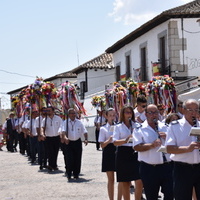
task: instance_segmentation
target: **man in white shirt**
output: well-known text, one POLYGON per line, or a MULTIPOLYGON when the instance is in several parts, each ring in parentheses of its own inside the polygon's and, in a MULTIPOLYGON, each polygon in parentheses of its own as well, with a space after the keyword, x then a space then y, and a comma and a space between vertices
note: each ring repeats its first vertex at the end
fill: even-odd
POLYGON ((137 98, 137 107, 134 109, 135 119, 137 122, 142 123, 146 120, 145 110, 147 106, 147 100, 145 96, 143 95, 139 95, 137 98))
POLYGON ((75 110, 72 108, 68 110, 68 119, 64 121, 62 129, 62 140, 63 138, 65 144, 64 151, 64 155, 66 158, 66 173, 68 180, 70 180, 72 175, 73 175, 76 180, 77 178, 78 180, 81 169, 82 149, 82 143, 81 138, 83 135, 85 139, 84 142, 86 146, 88 143, 88 136, 86 128, 80 120, 76 119, 76 114, 75 110))
POLYGON ((197 199, 200 199, 200 151, 199 153, 200 145, 199 139, 195 136, 190 136, 190 133, 192 126, 200 126, 199 120, 197 120, 199 113, 199 102, 193 99, 187 99, 183 104, 183 114, 184 114, 183 118, 170 124, 166 140, 167 152, 171 154, 170 158, 174 161, 174 191, 175 199, 179 200, 186 199, 192 199, 192 193, 193 187, 195 188, 197 199))
POLYGON ((167 130, 167 127, 163 123, 159 121, 159 112, 157 106, 153 104, 147 105, 146 114, 147 120, 143 123, 142 123, 141 127, 134 129, 133 134, 133 146, 136 151, 138 151, 138 159, 140 162, 140 175, 143 183, 146 196, 148 200, 153 200, 158 199, 158 195, 160 187, 164 195, 164 199, 173 200, 173 193, 172 170, 172 164, 169 158, 169 154, 165 154, 164 152, 158 152, 158 149, 164 144, 167 130))
POLYGON ((46 141, 41 135, 41 130, 42 120, 47 116, 46 107, 42 107, 44 108, 41 108, 41 115, 36 118, 36 128, 38 136, 38 162, 40 166, 39 169, 42 170, 43 168, 47 168, 47 152, 46 141))
POLYGON ((16 127, 19 135, 19 143, 20 153, 23 155, 25 155, 25 150, 27 153, 27 155, 30 155, 29 145, 28 138, 25 132, 26 132, 24 128, 22 128, 23 123, 28 120, 30 113, 30 109, 31 108, 27 107, 24 112, 22 116, 21 117, 17 119, 16 123, 16 127))
POLYGON ((60 139, 59 130, 62 125, 62 119, 54 113, 54 109, 52 106, 48 106, 47 109, 47 117, 43 119, 42 124, 42 131, 41 138, 42 140, 46 138, 47 149, 48 157, 48 164, 49 162, 48 170, 50 171, 55 170, 53 171, 58 170, 57 163, 57 159, 60 146, 60 139))
POLYGON ((38 116, 38 111, 32 111, 31 116, 31 118, 27 124, 27 126, 29 137, 30 147, 31 155, 30 153, 31 159, 31 164, 33 164, 36 160, 36 155, 38 151, 38 134, 37 134, 35 121, 37 116, 38 116))

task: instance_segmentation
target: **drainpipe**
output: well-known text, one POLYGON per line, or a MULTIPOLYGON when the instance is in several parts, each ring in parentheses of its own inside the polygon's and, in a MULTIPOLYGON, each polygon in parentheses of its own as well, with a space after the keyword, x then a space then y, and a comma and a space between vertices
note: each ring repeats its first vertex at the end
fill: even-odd
POLYGON ((85 72, 85 91, 83 92, 87 92, 88 90, 88 69, 86 67, 85 72))
POLYGON ((182 71, 178 71, 181 72, 185 72, 185 63, 184 58, 185 60, 184 47, 184 29, 183 18, 181 18, 181 24, 182 38, 182 55, 183 69, 182 71))

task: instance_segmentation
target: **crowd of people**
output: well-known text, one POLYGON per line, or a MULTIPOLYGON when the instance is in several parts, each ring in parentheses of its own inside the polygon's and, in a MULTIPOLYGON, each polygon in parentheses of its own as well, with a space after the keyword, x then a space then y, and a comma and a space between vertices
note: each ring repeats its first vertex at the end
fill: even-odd
MULTIPOLYGON (((164 106, 160 105, 148 104, 146 97, 142 95, 137 97, 137 106, 134 108, 129 105, 124 106, 120 111, 119 120, 116 116, 115 110, 112 108, 98 112, 98 115, 94 122, 96 127, 95 133, 96 137, 96 150, 102 149, 102 172, 106 173, 108 181, 107 185, 108 199, 114 200, 114 188, 115 182, 118 182, 118 189, 117 200, 130 200, 130 187, 134 185, 134 190, 135 200, 139 200, 144 199, 143 192, 144 192, 147 200, 155 200, 159 198, 159 192, 162 192, 165 200, 188 200, 192 199, 196 200, 200 199, 200 137, 196 136, 190 136, 191 127, 200 127, 199 102, 193 99, 189 99, 184 102, 179 102, 177 108, 177 113, 172 113, 166 114, 164 106)), ((73 178, 78 180, 81 169, 82 149, 82 142, 81 138, 84 138, 84 144, 88 145, 88 134, 86 129, 82 122, 78 118, 76 111, 72 108, 68 110, 68 117, 64 120, 55 114, 55 110, 52 106, 48 106, 40 111, 27 109, 25 114, 20 118, 15 118, 14 113, 10 113, 9 117, 3 125, 2 129, 7 143, 7 150, 11 152, 17 151, 17 145, 19 140, 19 149, 21 154, 27 154, 32 164, 37 163, 36 155, 38 155, 38 162, 40 171, 47 167, 49 172, 58 170, 57 161, 58 154, 60 147, 63 153, 66 171, 65 173, 69 181, 73 178)))
POLYGON ((99 142, 103 150, 102 157, 102 172, 106 172, 108 180, 107 188, 108 194, 110 200, 114 200, 114 183, 115 171, 118 184, 118 189, 117 200, 123 199, 130 200, 130 189, 133 180, 135 183, 135 199, 139 200, 143 199, 142 191, 144 191, 147 200, 155 200, 159 198, 159 192, 162 192, 165 200, 196 200, 200 199, 200 137, 194 136, 190 136, 190 131, 193 126, 200 126, 199 107, 199 102, 193 99, 190 99, 184 102, 179 102, 177 108, 177 113, 173 113, 165 114, 163 105, 147 104, 146 96, 138 96, 137 101, 137 107, 125 106, 121 109, 119 121, 116 117, 115 111, 111 108, 105 111, 106 124, 100 127, 98 143, 99 142))
POLYGON ((60 170, 58 169, 57 160, 58 154, 60 148, 62 150, 64 157, 66 171, 65 173, 68 179, 68 180, 72 180, 72 175, 74 179, 79 179, 79 175, 81 170, 82 148, 82 143, 81 141, 82 135, 85 139, 84 144, 87 145, 87 131, 82 122, 76 117, 77 115, 76 111, 72 108, 68 110, 68 116, 67 120, 63 120, 60 116, 56 115, 55 112, 54 107, 50 106, 46 107, 43 107, 40 111, 36 110, 31 110, 27 108, 23 116, 19 118, 15 118, 15 114, 11 112, 2 127, 2 132, 4 136, 4 140, 6 141, 6 147, 9 152, 17 152, 17 146, 19 143, 19 150, 22 155, 27 155, 29 160, 30 160, 31 164, 39 164, 39 170, 48 169, 48 173, 49 172, 60 170))

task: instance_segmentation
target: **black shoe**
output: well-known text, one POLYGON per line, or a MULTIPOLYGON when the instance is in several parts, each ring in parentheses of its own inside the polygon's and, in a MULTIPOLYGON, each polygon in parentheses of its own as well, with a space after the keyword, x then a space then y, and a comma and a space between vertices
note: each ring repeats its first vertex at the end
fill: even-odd
POLYGON ((39 168, 41 171, 43 168, 43 166, 41 164, 39 168))
POLYGON ((66 171, 65 173, 66 177, 67 175, 68 181, 71 180, 71 175, 69 175, 66 171))
POLYGON ((78 174, 77 176, 74 176, 75 181, 76 180, 80 179, 79 178, 78 174))
POLYGON ((53 169, 51 166, 48 166, 47 168, 50 173, 53 169))
POLYGON ((58 169, 60 168, 56 167, 52 169, 55 171, 60 170, 58 169))

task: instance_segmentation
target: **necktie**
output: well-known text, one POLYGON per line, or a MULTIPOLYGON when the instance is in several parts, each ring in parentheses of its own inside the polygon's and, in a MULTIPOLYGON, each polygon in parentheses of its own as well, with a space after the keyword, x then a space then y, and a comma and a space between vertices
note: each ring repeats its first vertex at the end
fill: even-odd
MULTIPOLYGON (((158 137, 160 140, 161 142, 161 138, 159 134, 158 128, 158 124, 155 124, 155 131, 157 132, 158 136, 158 137)), ((162 152, 163 161, 164 163, 168 161, 167 160, 164 152, 162 152)))
POLYGON ((12 128, 14 131, 15 127, 14 119, 11 119, 12 124, 12 128))

